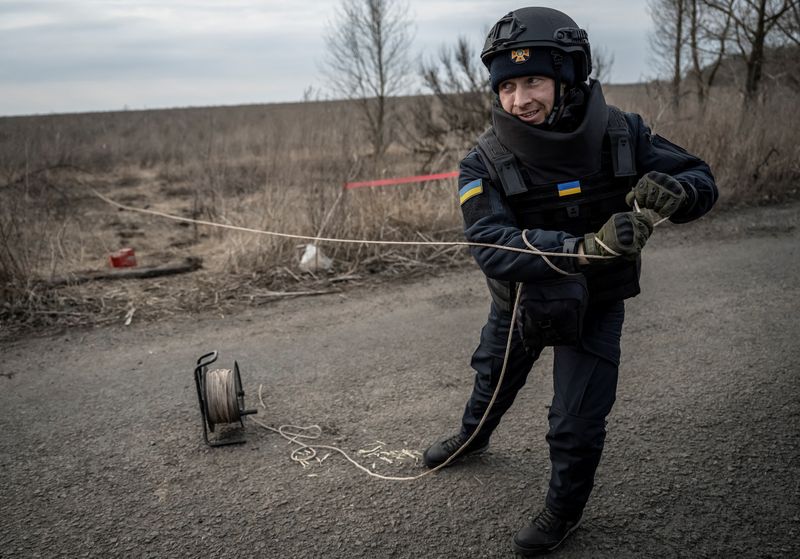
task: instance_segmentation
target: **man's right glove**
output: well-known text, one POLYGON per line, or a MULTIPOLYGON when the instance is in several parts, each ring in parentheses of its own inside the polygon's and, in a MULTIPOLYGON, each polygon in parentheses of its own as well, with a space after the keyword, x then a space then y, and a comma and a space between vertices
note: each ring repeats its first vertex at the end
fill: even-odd
POLYGON ((585 255, 606 256, 621 256, 631 259, 635 259, 642 249, 653 230, 653 221, 648 212, 623 212, 612 215, 597 233, 589 233, 584 236, 584 251, 585 255))
POLYGON ((669 217, 679 209, 687 197, 684 187, 675 179, 669 175, 654 170, 644 175, 626 196, 625 201, 632 208, 635 200, 641 208, 654 210, 663 218, 669 217))

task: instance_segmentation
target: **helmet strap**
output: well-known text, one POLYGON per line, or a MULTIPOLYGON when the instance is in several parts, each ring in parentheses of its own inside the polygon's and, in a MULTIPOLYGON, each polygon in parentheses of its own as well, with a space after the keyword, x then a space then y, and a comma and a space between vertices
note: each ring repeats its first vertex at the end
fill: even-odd
POLYGON ((563 62, 563 57, 561 53, 557 51, 551 51, 553 66, 555 77, 555 87, 553 108, 552 109, 546 120, 547 126, 552 126, 554 123, 557 117, 562 99, 561 88, 562 83, 561 73, 561 69, 563 62))

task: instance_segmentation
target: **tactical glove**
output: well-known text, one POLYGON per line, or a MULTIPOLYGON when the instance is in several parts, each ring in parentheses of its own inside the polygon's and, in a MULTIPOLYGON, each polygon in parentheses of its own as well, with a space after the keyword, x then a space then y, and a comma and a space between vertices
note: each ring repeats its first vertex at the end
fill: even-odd
POLYGON ((682 185, 674 178, 666 174, 655 171, 651 171, 643 176, 625 198, 627 204, 633 208, 634 199, 638 203, 640 208, 652 209, 663 218, 671 216, 681 205, 685 200, 687 195, 682 185))
POLYGON ((648 212, 623 212, 612 215, 597 233, 589 233, 584 236, 584 254, 588 255, 613 256, 622 256, 629 259, 635 259, 642 249, 653 230, 653 221, 648 212))

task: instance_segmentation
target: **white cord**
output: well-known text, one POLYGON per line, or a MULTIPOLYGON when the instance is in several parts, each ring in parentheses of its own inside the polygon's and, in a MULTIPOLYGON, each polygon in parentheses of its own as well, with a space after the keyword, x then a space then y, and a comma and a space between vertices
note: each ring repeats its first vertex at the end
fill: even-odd
MULTIPOLYGON (((634 197, 633 204, 634 210, 639 213, 642 213, 642 210, 639 205, 637 200, 634 197)), ((669 217, 664 217, 659 220, 654 222, 654 227, 659 225, 669 219, 669 217)), ((658 213, 653 210, 649 210, 654 214, 659 215, 658 213)))
MULTIPOLYGON (((463 452, 479 433, 499 393, 506 372, 514 330, 513 319, 517 311, 521 290, 518 289, 511 316, 512 320, 509 330, 503 363, 495 390, 478 425, 466 442, 443 463, 418 475, 401 477, 397 476, 386 476, 372 471, 355 461, 342 449, 329 445, 310 445, 301 440, 317 440, 323 431, 319 425, 306 426, 282 425, 276 428, 268 425, 253 417, 249 419, 261 427, 278 434, 291 443, 299 446, 291 452, 291 459, 304 465, 316 458, 318 449, 324 449, 339 453, 356 467, 371 476, 380 479, 392 481, 413 481, 434 473, 447 466, 463 452)), ((522 237, 529 250, 487 243, 431 241, 382 241, 350 239, 315 237, 248 228, 202 220, 187 218, 153 210, 133 207, 116 202, 91 189, 94 195, 110 205, 127 210, 166 218, 178 221, 259 234, 317 242, 329 242, 392 245, 421 246, 465 246, 491 248, 540 256, 550 268, 564 275, 575 275, 560 268, 551 262, 547 256, 558 257, 596 259, 600 260, 620 256, 599 240, 594 239, 613 256, 578 254, 542 251, 535 247, 526 237, 528 230, 523 230, 522 237)), ((259 400, 262 407, 266 409, 262 396, 263 385, 259 385, 259 400)), ((635 211, 641 212, 638 203, 634 200, 635 211)), ((656 226, 668 218, 664 218, 655 224, 656 226)))
MULTIPOLYGON (((375 478, 391 481, 413 481, 434 473, 447 466, 460 455, 477 436, 492 408, 502 386, 507 367, 514 330, 513 318, 516 314, 522 289, 518 289, 511 316, 512 320, 509 330, 503 363, 495 390, 478 425, 466 442, 443 463, 433 468, 414 476, 387 476, 371 471, 352 458, 342 449, 329 445, 308 444, 302 440, 317 440, 323 432, 319 425, 302 426, 282 425, 276 428, 268 425, 253 417, 249 419, 261 427, 278 434, 291 443, 299 446, 291 452, 291 459, 305 466, 312 460, 316 458, 318 449, 325 449, 338 453, 360 470, 375 478)), ((202 220, 197 220, 151 210, 132 207, 115 202, 91 189, 93 193, 102 200, 114 206, 131 211, 159 216, 179 221, 260 234, 319 242, 332 242, 393 245, 466 246, 485 247, 540 256, 550 268, 564 275, 575 275, 559 268, 549 260, 548 256, 596 259, 605 259, 620 256, 599 240, 594 239, 605 249, 614 256, 548 252, 539 250, 527 238, 527 230, 523 230, 522 237, 528 249, 485 243, 465 242, 375 241, 367 240, 314 237, 247 228, 202 220)), ((259 400, 262 407, 266 409, 262 396, 263 385, 259 385, 259 400)), ((634 199, 635 210, 640 211, 638 204, 634 199)), ((663 222, 665 218, 655 224, 663 222)))
MULTIPOLYGON (((526 229, 522 231, 522 238, 527 247, 536 254, 539 254, 546 264, 552 269, 561 274, 566 275, 580 275, 577 273, 570 273, 562 269, 554 264, 535 247, 527 238, 527 234, 529 230, 526 229)), ((607 256, 603 256, 603 258, 612 258, 607 256)))
POLYGON ((323 242, 350 244, 359 244, 409 246, 457 246, 491 248, 513 252, 543 256, 596 259, 605 259, 609 257, 600 255, 583 255, 568 253, 537 251, 517 247, 475 242, 461 241, 395 241, 336 238, 302 235, 250 228, 184 217, 154 210, 133 207, 113 201, 91 188, 94 195, 110 205, 130 211, 157 216, 177 221, 251 233, 300 240, 306 240, 314 243, 323 242))
MULTIPOLYGON (((300 440, 317 440, 321 435, 321 427, 317 425, 302 427, 290 425, 282 425, 276 428, 268 425, 253 417, 249 419, 264 428, 277 433, 291 443, 299 445, 290 455, 291 459, 305 465, 316 457, 319 449, 324 449, 339 453, 360 470, 375 478, 390 481, 413 481, 434 473, 447 466, 461 454, 478 435, 492 408, 502 386, 508 363, 514 330, 513 321, 517 311, 521 292, 518 288, 511 316, 512 320, 507 340, 504 358, 501 370, 495 390, 478 425, 469 438, 445 462, 433 468, 414 476, 386 476, 372 471, 362 465, 349 456, 345 451, 337 447, 329 445, 311 445, 300 440), (310 430, 314 434, 305 434, 310 430), (293 432, 289 430, 296 430, 300 432, 293 432)), ((528 230, 523 230, 522 237, 525 243, 530 249, 531 253, 541 256, 546 263, 554 270, 565 275, 575 275, 561 269, 548 260, 547 256, 552 254, 558 256, 579 256, 571 254, 549 253, 539 250, 529 242, 526 235, 528 230)), ((259 385, 259 400, 262 407, 267 409, 262 397, 263 385, 259 385)), ((612 254, 617 254, 599 240, 595 239, 604 248, 612 254)), ((613 258, 616 256, 600 256, 601 259, 613 258)), ((638 211, 638 204, 634 201, 638 211)), ((511 248, 499 246, 497 248, 511 248)))
MULTIPOLYGON (((512 312, 512 322, 509 327, 505 354, 501 370, 495 390, 480 421, 472 434, 463 445, 444 462, 433 468, 414 476, 387 476, 372 471, 362 465, 349 456, 345 451, 335 446, 327 445, 308 444, 300 439, 315 440, 321 435, 321 428, 317 425, 302 427, 290 425, 282 425, 276 428, 268 425, 251 416, 250 420, 262 427, 278 434, 291 443, 298 445, 290 455, 291 459, 304 465, 317 456, 319 449, 324 449, 339 453, 360 470, 375 478, 391 481, 413 481, 434 473, 446 467, 461 454, 478 435, 492 408, 502 386, 507 367, 514 330, 513 319, 517 311, 521 290, 518 289, 512 312), (310 430, 313 434, 307 434, 310 430), (300 432, 291 432, 295 430, 300 432)), ((258 395, 261 406, 266 409, 262 396, 263 385, 259 385, 258 395)))
POLYGON ((598 243, 600 245, 608 252, 613 256, 610 257, 616 257, 620 256, 620 254, 616 252, 609 247, 599 239, 595 236, 594 241, 598 243))

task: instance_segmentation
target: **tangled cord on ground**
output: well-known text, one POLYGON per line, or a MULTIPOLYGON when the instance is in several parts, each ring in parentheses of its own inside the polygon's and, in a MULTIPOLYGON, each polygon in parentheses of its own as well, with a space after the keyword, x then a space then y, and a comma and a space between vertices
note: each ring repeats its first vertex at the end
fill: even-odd
MULTIPOLYGON (((345 451, 333 445, 313 444, 305 441, 313 441, 319 439, 322 433, 320 425, 299 426, 291 425, 281 425, 275 428, 251 416, 250 420, 263 428, 278 434, 289 442, 298 446, 290 453, 290 459, 303 465, 318 457, 319 450, 328 450, 340 454, 358 469, 373 477, 386 480, 397 481, 405 481, 419 478, 433 471, 429 471, 417 476, 407 477, 386 476, 372 471, 355 460, 345 451)), ((262 384, 259 388, 259 400, 262 407, 266 408, 262 398, 262 384)), ((318 461, 322 462, 327 456, 318 461)))
MULTIPOLYGON (((340 454, 357 468, 371 476, 380 479, 390 481, 413 481, 434 473, 446 467, 460 455, 476 437, 480 431, 493 406, 505 376, 514 329, 510 327, 502 367, 495 390, 480 421, 472 434, 459 449, 444 462, 434 468, 413 476, 388 476, 374 472, 362 465, 352 458, 343 450, 335 446, 311 444, 302 440, 317 440, 321 435, 321 427, 317 425, 305 426, 282 425, 276 428, 268 425, 253 417, 249 419, 264 428, 277 433, 288 441, 299 446, 291 452, 291 459, 298 462, 306 462, 315 458, 319 449, 329 450, 340 454)), ((512 316, 516 313, 518 306, 521 290, 517 290, 512 316)), ((259 401, 262 407, 266 409, 262 396, 262 384, 259 388, 259 401)))

